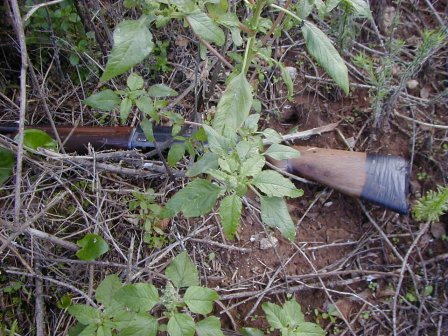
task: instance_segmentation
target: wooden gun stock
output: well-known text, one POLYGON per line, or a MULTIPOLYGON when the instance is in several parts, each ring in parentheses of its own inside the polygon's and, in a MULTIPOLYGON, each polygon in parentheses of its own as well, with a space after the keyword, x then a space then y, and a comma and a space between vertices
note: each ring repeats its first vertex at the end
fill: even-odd
POLYGON ((275 166, 289 173, 304 177, 335 189, 345 194, 362 198, 402 214, 407 214, 409 210, 407 199, 409 179, 409 167, 407 161, 400 157, 366 153, 310 147, 294 146, 301 154, 300 158, 279 161, 270 160, 275 166))

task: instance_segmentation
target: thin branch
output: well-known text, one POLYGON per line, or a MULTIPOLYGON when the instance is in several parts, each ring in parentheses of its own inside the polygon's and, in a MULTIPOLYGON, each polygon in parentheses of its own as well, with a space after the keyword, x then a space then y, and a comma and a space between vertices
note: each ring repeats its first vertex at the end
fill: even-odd
POLYGON ((23 156, 24 128, 27 104, 27 90, 26 86, 27 78, 28 58, 26 46, 24 30, 20 13, 19 5, 18 5, 17 0, 10 0, 10 4, 13 17, 13 21, 20 47, 21 61, 20 84, 20 108, 18 134, 18 144, 15 185, 15 199, 14 216, 16 225, 19 226, 20 221, 21 197, 22 166, 23 156))
POLYGON ((60 3, 66 0, 54 0, 52 1, 51 1, 39 4, 32 6, 32 7, 23 18, 23 22, 24 22, 28 21, 33 14, 39 9, 43 7, 44 7, 60 3))

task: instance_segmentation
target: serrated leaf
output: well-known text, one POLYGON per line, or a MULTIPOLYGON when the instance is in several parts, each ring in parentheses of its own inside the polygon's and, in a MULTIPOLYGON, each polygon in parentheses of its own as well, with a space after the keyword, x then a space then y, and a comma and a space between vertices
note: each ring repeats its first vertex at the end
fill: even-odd
POLYGON ((123 285, 121 281, 117 275, 113 274, 106 277, 99 285, 96 290, 95 295, 96 301, 97 301, 107 307, 113 302, 113 298, 115 294, 123 285))
POLYGON ((107 89, 92 95, 84 100, 84 104, 91 107, 96 108, 100 110, 109 112, 115 108, 120 104, 120 96, 110 89, 107 89))
POLYGON ((283 308, 284 315, 286 316, 289 322, 289 327, 293 327, 294 328, 305 321, 304 319, 304 315, 301 310, 301 306, 294 300, 289 300, 284 303, 283 308))
POLYGON ((199 278, 197 270, 195 264, 191 260, 186 252, 184 251, 174 258, 166 269, 165 272, 166 277, 178 288, 194 286, 199 286, 199 278))
POLYGON ((235 233, 238 227, 240 220, 242 207, 242 203, 240 198, 237 194, 233 194, 225 197, 221 202, 219 212, 221 219, 221 223, 223 227, 224 232, 227 238, 233 239, 235 233))
POLYGON ((251 157, 253 157, 259 155, 258 150, 258 149, 254 144, 253 142, 250 142, 246 140, 243 140, 237 143, 236 147, 237 153, 240 160, 241 161, 243 161, 251 157))
POLYGON ((344 91, 347 95, 349 92, 349 85, 348 70, 343 60, 336 49, 335 49, 330 40, 319 28, 309 21, 303 21, 302 33, 304 37, 308 52, 312 55, 319 65, 323 67, 330 76, 344 91))
POLYGON ((185 217, 195 217, 203 215, 211 211, 221 190, 220 187, 206 180, 196 179, 191 182, 185 187, 179 191, 167 202, 166 207, 174 213, 174 215, 182 211, 185 217))
POLYGON ((15 162, 14 154, 10 151, 2 148, 0 148, 0 186, 12 175, 15 162))
POLYGON ((220 319, 214 316, 210 316, 196 323, 196 333, 200 336, 224 336, 223 332, 221 330, 221 326, 220 319))
POLYGON ((294 184, 289 180, 276 171, 269 170, 265 170, 255 176, 251 183, 268 196, 275 197, 282 197, 286 196, 294 198, 299 197, 303 195, 303 191, 296 188, 294 184))
MULTIPOLYGON (((256 113, 248 115, 243 124, 243 127, 246 128, 252 132, 256 132, 258 128, 258 123, 260 118, 260 114, 259 113, 256 113)), ((256 101, 260 102, 258 100, 254 100, 253 103, 256 101)))
POLYGON ((82 248, 76 252, 76 256, 81 260, 90 261, 94 260, 108 251, 109 249, 108 245, 104 239, 100 236, 96 234, 88 233, 90 234, 85 235, 82 239, 77 241, 77 245, 82 248))
POLYGON ((120 115, 121 123, 124 124, 125 124, 128 117, 130 113, 132 105, 132 101, 128 98, 126 97, 121 101, 120 108, 120 115))
POLYGON ((240 170, 240 174, 245 177, 248 176, 254 176, 259 175, 266 162, 265 158, 262 155, 258 154, 258 155, 250 157, 242 162, 240 170))
POLYGON ((67 311, 73 316, 82 324, 86 325, 99 323, 100 321, 101 316, 100 315, 100 311, 92 307, 86 305, 80 304, 76 304, 69 307, 68 307, 67 311))
POLYGON ((263 136, 270 142, 273 143, 279 143, 283 140, 281 135, 276 131, 275 130, 270 128, 267 128, 262 131, 263 136))
POLYGON ((143 112, 145 116, 153 118, 156 122, 160 122, 160 118, 156 111, 154 107, 154 103, 150 97, 146 95, 143 95, 136 99, 135 102, 139 110, 143 112))
POLYGON ((264 333, 260 330, 256 328, 252 328, 244 327, 245 328, 241 328, 240 331, 242 335, 243 336, 264 336, 264 333))
POLYGON ((137 283, 135 284, 130 284, 122 287, 115 293, 114 300, 121 305, 129 309, 139 312, 145 312, 151 310, 159 301, 159 295, 157 289, 152 284, 142 283, 137 283))
POLYGON ((207 152, 196 162, 191 165, 186 173, 187 178, 188 177, 193 177, 203 173, 205 173, 210 169, 217 169, 219 165, 218 162, 219 155, 216 154, 211 152, 207 152))
POLYGON ((280 66, 281 74, 283 81, 287 88, 288 94, 287 96, 288 100, 291 100, 293 96, 293 92, 294 90, 293 85, 293 81, 290 73, 283 64, 279 62, 278 65, 280 66))
POLYGON ((354 14, 359 17, 363 17, 369 19, 373 19, 371 11, 368 2, 364 0, 343 0, 344 3, 349 5, 352 9, 354 14))
POLYGON ((209 314, 213 309, 213 302, 219 299, 219 295, 213 290, 205 287, 195 286, 190 286, 186 291, 184 297, 184 301, 187 305, 191 312, 204 315, 209 314))
POLYGON ((156 84, 151 86, 148 90, 148 95, 154 98, 173 97, 177 96, 178 95, 177 91, 174 90, 168 86, 164 84, 156 84))
POLYGON ((283 309, 279 306, 275 304, 267 302, 266 302, 262 304, 262 308, 266 316, 266 318, 271 327, 277 329, 287 328, 288 326, 288 321, 287 316, 283 313, 283 309))
POLYGON ((302 19, 304 19, 307 17, 308 17, 312 10, 314 5, 314 0, 299 0, 296 7, 298 16, 302 19))
MULTIPOLYGON (((44 148, 52 150, 57 152, 58 147, 58 143, 53 139, 45 132, 41 130, 35 129, 25 129, 24 132, 23 145, 29 149, 36 150, 39 148, 44 148)), ((18 135, 17 134, 13 140, 18 141, 18 135)))
POLYGON ((228 153, 231 141, 227 138, 218 133, 215 129, 209 126, 204 124, 202 126, 207 135, 208 142, 209 148, 212 152, 217 154, 220 155, 224 155, 228 153))
POLYGON ((133 314, 133 318, 128 325, 119 331, 118 336, 156 336, 158 331, 158 323, 156 318, 150 315, 146 314, 133 314))
POLYGON ((225 41, 225 35, 222 29, 206 14, 202 12, 197 12, 186 15, 186 19, 195 33, 206 41, 215 43, 219 46, 223 45, 225 41))
POLYGON ((296 233, 296 229, 288 211, 287 206, 285 202, 282 198, 276 197, 261 197, 261 216, 263 223, 270 227, 279 229, 283 236, 292 241, 295 237, 296 233))
POLYGON ((300 152, 297 150, 291 147, 279 144, 273 144, 266 150, 264 154, 276 160, 284 160, 296 158, 300 157, 300 152))
POLYGON ((127 84, 128 88, 132 91, 138 90, 143 88, 144 82, 143 78, 139 75, 135 73, 132 73, 128 76, 127 80, 127 84))
POLYGON ((243 73, 241 73, 234 77, 229 83, 218 103, 215 117, 213 122, 213 126, 215 130, 222 135, 227 136, 233 136, 241 126, 248 116, 251 108, 253 99, 252 92, 252 88, 243 73))
POLYGON ((155 142, 155 140, 153 132, 153 125, 151 121, 150 121, 146 118, 145 118, 141 121, 140 126, 144 133, 147 140, 150 141, 155 142))
POLYGON ((296 336, 325 336, 326 334, 325 330, 324 330, 318 325, 314 323, 308 322, 303 322, 295 329, 294 334, 296 336))
POLYGON ((183 157, 185 153, 185 144, 183 143, 175 143, 170 147, 167 158, 167 162, 169 166, 174 167, 183 157))
POLYGON ((168 322, 167 327, 168 334, 171 336, 194 336, 195 332, 195 324, 192 318, 188 315, 179 313, 174 313, 171 317, 168 322))
POLYGON ((103 74, 101 77, 101 81, 106 81, 125 72, 135 65, 143 61, 154 48, 154 44, 152 41, 152 35, 145 23, 145 17, 143 17, 139 20, 125 20, 118 24, 114 31, 113 36, 114 44, 103 74))

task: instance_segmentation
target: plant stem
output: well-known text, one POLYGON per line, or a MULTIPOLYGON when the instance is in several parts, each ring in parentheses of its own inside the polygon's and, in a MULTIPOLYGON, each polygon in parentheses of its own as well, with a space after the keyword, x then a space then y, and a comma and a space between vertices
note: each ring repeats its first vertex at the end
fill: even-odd
POLYGON ((245 52, 242 70, 242 74, 246 75, 253 58, 254 57, 253 48, 256 36, 256 32, 260 17, 261 17, 261 13, 265 5, 266 1, 259 0, 256 4, 255 11, 254 9, 254 14, 251 20, 251 28, 255 30, 253 32, 248 39, 245 52))
POLYGON ((279 10, 291 16, 300 22, 304 21, 303 20, 295 14, 287 9, 284 8, 275 4, 271 4, 270 6, 279 10))

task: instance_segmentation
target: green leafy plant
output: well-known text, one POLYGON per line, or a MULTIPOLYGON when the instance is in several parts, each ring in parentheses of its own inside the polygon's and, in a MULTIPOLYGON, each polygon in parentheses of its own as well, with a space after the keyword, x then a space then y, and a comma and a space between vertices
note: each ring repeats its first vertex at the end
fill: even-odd
POLYGON ((211 316, 199 319, 199 316, 205 316, 212 312, 214 302, 220 298, 214 290, 199 286, 199 276, 196 268, 186 252, 183 252, 174 258, 164 272, 168 280, 161 296, 154 285, 146 283, 140 283, 124 285, 116 275, 107 276, 96 289, 95 298, 101 306, 97 308, 82 304, 73 304, 66 310, 78 320, 78 324, 71 329, 70 335, 114 335, 155 336, 159 330, 167 331, 170 336, 194 336, 223 335, 218 317, 211 316), (158 306, 157 311, 162 312, 160 317, 152 316, 151 311, 158 306), (161 321, 167 321, 167 323, 158 323, 161 321), (194 317, 198 320, 196 323, 194 317))
MULTIPOLYGON (((282 336, 305 336, 310 335, 317 336, 326 334, 325 332, 318 324, 310 322, 306 322, 299 303, 293 299, 288 300, 281 306, 269 302, 263 303, 262 307, 272 331, 275 330, 279 330, 282 336)), ((259 336, 264 335, 259 329, 253 328, 244 328, 241 330, 244 336, 259 336)))
POLYGON ((77 245, 81 248, 75 253, 77 257, 82 260, 90 261, 94 260, 108 251, 109 249, 108 245, 104 239, 100 236, 96 234, 89 233, 81 239, 77 241, 77 245))
POLYGON ((143 239, 150 247, 160 248, 168 242, 168 240, 166 235, 161 227, 161 223, 165 220, 161 218, 162 207, 155 202, 156 197, 153 189, 149 189, 144 193, 134 191, 132 194, 134 199, 130 201, 128 206, 131 211, 138 210, 138 221, 142 224, 145 231, 143 239))
POLYGON ((4 184, 9 178, 12 175, 13 169, 15 162, 14 154, 10 151, 3 148, 0 148, 0 185, 4 184))
POLYGON ((448 186, 438 186, 437 191, 430 191, 424 196, 419 199, 416 203, 413 208, 413 213, 416 220, 421 221, 438 221, 441 216, 448 211, 448 186))

